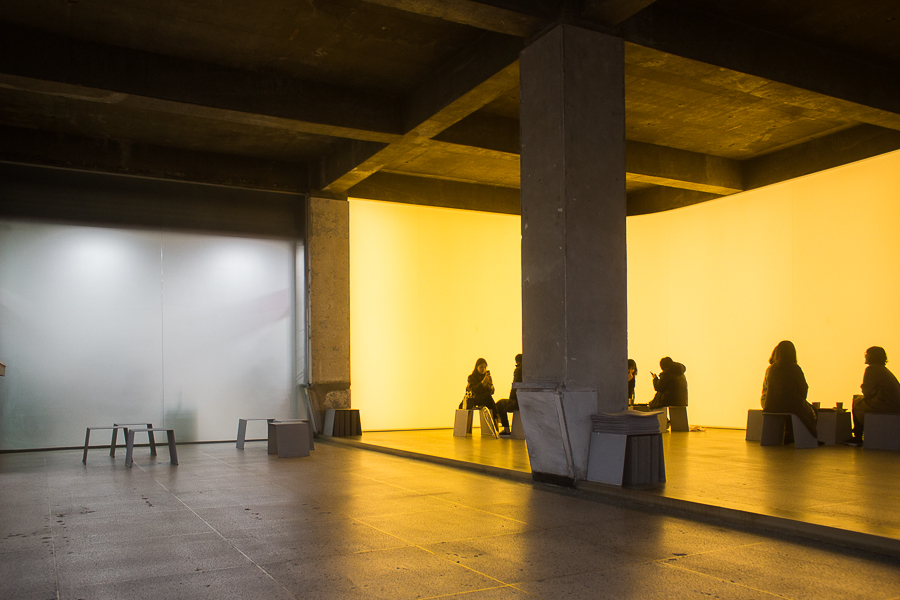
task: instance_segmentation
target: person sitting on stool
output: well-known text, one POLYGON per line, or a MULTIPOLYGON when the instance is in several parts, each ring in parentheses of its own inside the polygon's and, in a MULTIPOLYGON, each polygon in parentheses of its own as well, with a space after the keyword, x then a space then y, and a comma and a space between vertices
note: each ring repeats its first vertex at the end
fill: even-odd
POLYGON ((466 405, 466 409, 471 410, 477 407, 486 407, 490 409, 493 418, 495 422, 499 418, 505 430, 509 429, 508 419, 505 412, 498 413, 497 405, 493 399, 494 388, 490 372, 487 368, 487 361, 483 358, 478 358, 472 373, 468 376, 466 389, 467 393, 466 405))
POLYGON ((859 396, 854 396, 852 407, 853 427, 853 436, 848 443, 859 445, 863 443, 864 421, 866 413, 900 413, 900 384, 891 371, 886 368, 887 357, 884 348, 875 346, 868 348, 865 353, 865 361, 867 365, 861 387, 863 394, 859 396))
POLYGON ((638 372, 636 362, 632 359, 628 359, 628 402, 629 408, 635 404, 635 392, 636 376, 638 372))
MULTIPOLYGON (((817 437, 817 416, 811 404, 807 402, 808 386, 802 370, 798 365, 796 349, 792 342, 786 340, 780 342, 773 350, 769 360, 770 365, 765 372, 761 398, 761 406, 764 412, 789 413, 796 415, 808 430, 813 437, 817 437)), ((785 442, 793 441, 792 436, 785 436, 785 442)))
MULTIPOLYGON (((497 403, 498 410, 500 414, 506 416, 507 413, 519 410, 517 398, 517 391, 515 387, 511 385, 511 390, 509 394, 509 399, 501 400, 497 403)), ((513 376, 513 383, 522 382, 522 353, 515 355, 515 366, 513 376)), ((511 433, 505 424, 503 429, 499 435, 510 435, 511 433)))
POLYGON ((662 371, 659 376, 651 372, 656 393, 649 405, 650 410, 672 406, 688 406, 688 390, 685 374, 686 368, 683 364, 675 362, 669 357, 665 357, 660 360, 660 367, 662 371))

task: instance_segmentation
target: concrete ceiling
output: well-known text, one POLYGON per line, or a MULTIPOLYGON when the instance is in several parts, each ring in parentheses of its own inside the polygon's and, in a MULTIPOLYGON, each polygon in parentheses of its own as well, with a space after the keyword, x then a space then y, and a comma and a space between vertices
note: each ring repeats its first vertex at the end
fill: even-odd
POLYGON ((0 160, 264 189, 409 202, 512 213, 518 213, 518 52, 556 23, 570 23, 624 38, 629 215, 664 210, 766 185, 900 148, 900 5, 894 0, 605 0, 357 0, 194 0, 7 0, 0 4, 0 160))

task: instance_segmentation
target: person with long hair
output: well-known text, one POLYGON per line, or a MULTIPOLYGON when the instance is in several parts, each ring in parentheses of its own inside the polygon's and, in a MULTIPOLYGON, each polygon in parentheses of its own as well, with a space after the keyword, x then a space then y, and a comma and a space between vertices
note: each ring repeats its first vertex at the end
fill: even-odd
POLYGON ((865 414, 870 413, 900 413, 900 384, 897 379, 886 366, 887 358, 886 352, 883 347, 874 346, 867 349, 864 356, 866 367, 861 388, 863 395, 854 397, 852 406, 853 426, 853 438, 848 442, 854 444, 862 444, 863 439, 865 414))
POLYGON ((477 407, 487 407, 490 411, 495 422, 499 419, 503 427, 502 435, 509 435, 509 423, 506 413, 499 411, 493 398, 494 388, 487 362, 484 358, 478 358, 472 372, 468 377, 466 391, 466 409, 473 409, 477 407))
POLYGON ((764 412, 789 413, 796 415, 806 427, 813 437, 817 436, 817 416, 811 404, 807 402, 808 386, 804 374, 797 361, 796 348, 792 342, 786 340, 780 342, 774 349, 769 360, 769 366, 765 373, 761 398, 761 405, 764 412))
POLYGON ((627 362, 628 368, 628 405, 633 406, 635 402, 635 392, 636 376, 638 373, 638 369, 635 360, 629 358, 627 362))

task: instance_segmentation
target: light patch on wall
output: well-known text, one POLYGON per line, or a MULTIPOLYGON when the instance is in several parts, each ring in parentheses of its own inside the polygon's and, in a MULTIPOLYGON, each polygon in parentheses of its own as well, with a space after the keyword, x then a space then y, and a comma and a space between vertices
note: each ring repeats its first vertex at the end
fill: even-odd
POLYGON ((900 260, 900 202, 900 153, 896 152, 772 186, 673 211, 628 219, 629 287, 629 355, 639 363, 637 402, 648 402, 653 395, 649 372, 658 370, 658 359, 667 354, 686 365, 690 391, 690 419, 693 424, 745 427, 747 408, 758 408, 763 376, 771 350, 782 339, 793 340, 810 387, 809 399, 830 407, 841 400, 848 406, 853 393, 858 393, 863 371, 862 354, 871 345, 885 346, 889 356, 900 357, 900 282, 896 266, 900 260))
POLYGON ((360 409, 365 430, 451 427, 453 414, 464 393, 466 379, 478 357, 486 357, 495 379, 495 400, 508 396, 515 355, 521 351, 521 310, 520 219, 514 216, 352 199, 350 203, 351 354, 353 407, 360 409))

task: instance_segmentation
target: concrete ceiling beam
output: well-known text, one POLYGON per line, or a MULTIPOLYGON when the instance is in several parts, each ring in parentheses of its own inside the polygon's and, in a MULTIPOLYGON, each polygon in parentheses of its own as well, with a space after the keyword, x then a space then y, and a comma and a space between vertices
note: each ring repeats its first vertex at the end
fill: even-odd
POLYGON ((698 191, 659 186, 633 192, 627 195, 627 217, 660 212, 713 200, 722 197, 722 195, 698 191))
POLYGON ((300 193, 308 191, 307 165, 241 156, 204 152, 114 140, 93 138, 0 125, 0 161, 109 173, 178 181, 188 181, 241 188, 300 193))
POLYGON ((519 190, 510 188, 390 173, 382 171, 374 174, 348 190, 348 196, 367 199, 421 205, 518 215, 521 211, 519 190))
POLYGON ((352 90, 320 83, 247 71, 218 65, 169 57, 118 47, 86 42, 0 24, 0 85, 8 88, 106 103, 115 103, 218 120, 285 128, 306 133, 389 143, 402 135, 402 114, 396 99, 370 91, 352 90))
POLYGON ((630 180, 658 185, 723 195, 732 194, 743 190, 743 175, 740 161, 693 152, 634 141, 626 141, 626 174, 630 180))
POLYGON ((818 138, 781 150, 743 161, 744 181, 747 189, 753 189, 799 177, 900 149, 900 131, 864 124, 826 136, 818 138))
POLYGON ((495 98, 518 84, 518 54, 522 47, 522 39, 486 33, 476 43, 459 54, 451 61, 434 72, 411 94, 405 103, 403 122, 406 131, 400 139, 371 154, 357 152, 352 142, 348 141, 324 159, 318 187, 322 190, 343 193, 374 173, 392 165, 401 164, 427 151, 427 141, 484 106, 495 98))
POLYGON ((583 18, 593 20, 606 25, 616 25, 626 20, 655 2, 657 0, 583 0, 580 15, 583 18))
POLYGON ((900 74, 897 70, 884 67, 853 56, 849 53, 826 49, 724 18, 678 7, 666 2, 656 2, 620 25, 618 35, 630 43, 759 78, 758 89, 751 92, 791 104, 843 114, 847 118, 900 130, 900 74), (797 94, 798 88, 814 94, 797 94))
POLYGON ((511 2, 460 0, 365 0, 368 2, 426 16, 433 17, 456 23, 462 24, 497 33, 527 37, 544 27, 556 15, 555 2, 549 1, 533 0, 529 2, 511 2))

